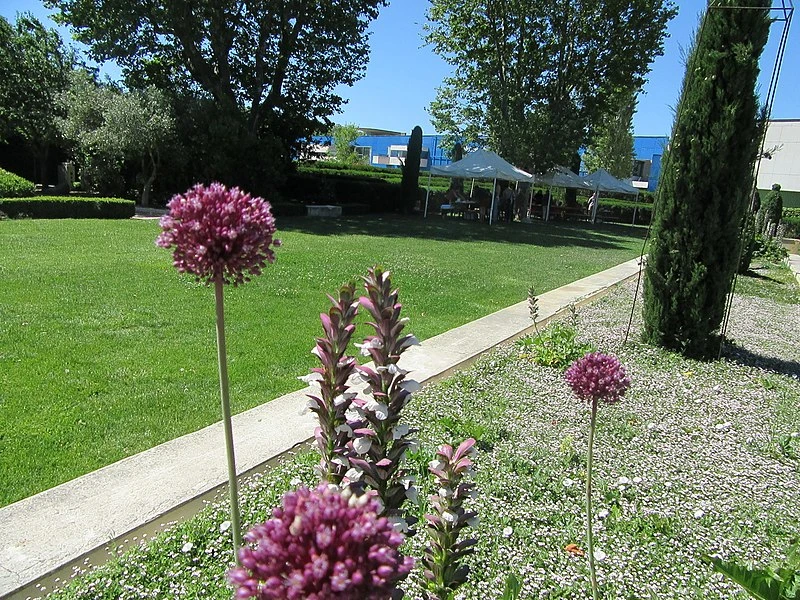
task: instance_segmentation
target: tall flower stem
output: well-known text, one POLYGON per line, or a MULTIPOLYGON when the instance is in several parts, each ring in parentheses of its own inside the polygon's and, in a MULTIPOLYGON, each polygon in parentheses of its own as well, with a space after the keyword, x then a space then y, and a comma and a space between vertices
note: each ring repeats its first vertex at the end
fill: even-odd
POLYGON ((216 308, 216 328, 221 401, 225 439, 229 485, 231 526, 234 549, 234 558, 237 565, 239 564, 238 551, 242 545, 238 498, 238 487, 231 418, 225 337, 224 306, 223 288, 224 284, 222 273, 218 271, 214 277, 216 308))
POLYGON ((591 411, 587 459, 586 498, 588 558, 591 584, 593 600, 598 600, 598 590, 595 566, 593 539, 592 485, 593 447, 598 402, 594 400, 590 403, 591 411))

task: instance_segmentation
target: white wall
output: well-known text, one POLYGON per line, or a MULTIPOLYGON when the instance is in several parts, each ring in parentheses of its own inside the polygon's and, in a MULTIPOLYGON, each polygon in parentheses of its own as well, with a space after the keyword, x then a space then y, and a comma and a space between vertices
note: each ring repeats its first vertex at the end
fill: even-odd
POLYGON ((770 121, 766 136, 765 149, 782 145, 781 149, 773 153, 771 160, 762 159, 758 177, 758 189, 769 190, 773 183, 780 183, 782 190, 800 192, 800 120, 787 120, 785 121, 770 121))

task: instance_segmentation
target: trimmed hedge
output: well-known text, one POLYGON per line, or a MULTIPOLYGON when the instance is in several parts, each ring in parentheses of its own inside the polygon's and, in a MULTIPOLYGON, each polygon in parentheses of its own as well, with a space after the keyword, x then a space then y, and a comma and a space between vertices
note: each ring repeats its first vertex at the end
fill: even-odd
POLYGON ((13 218, 24 217, 46 219, 71 218, 90 218, 121 219, 133 217, 135 213, 135 203, 130 200, 115 198, 101 198, 58 196, 41 196, 30 198, 0 198, 0 211, 13 218))
POLYGON ((0 168, 0 198, 7 198, 30 197, 34 195, 35 189, 35 184, 15 174, 0 168))
POLYGON ((636 224, 648 224, 651 218, 653 205, 647 202, 613 199, 601 197, 598 209, 598 217, 605 221, 617 222, 630 224, 633 220, 634 212, 636 209, 636 224))
POLYGON ((285 197, 303 204, 338 204, 344 206, 356 204, 369 206, 370 212, 390 212, 400 210, 400 184, 390 183, 377 178, 336 175, 327 176, 316 173, 297 173, 289 176, 282 193, 285 197))

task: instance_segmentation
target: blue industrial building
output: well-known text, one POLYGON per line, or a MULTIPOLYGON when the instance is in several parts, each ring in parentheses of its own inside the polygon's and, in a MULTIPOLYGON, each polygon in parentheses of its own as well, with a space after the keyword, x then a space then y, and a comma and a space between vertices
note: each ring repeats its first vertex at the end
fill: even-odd
MULTIPOLYGON (((378 167, 399 168, 405 160, 410 136, 397 132, 377 130, 363 130, 365 134, 357 138, 354 144, 355 151, 362 156, 367 164, 378 167)), ((652 191, 656 189, 661 166, 661 159, 668 140, 666 136, 634 136, 634 150, 635 158, 632 175, 635 187, 652 191)), ((423 135, 421 169, 427 170, 432 166, 446 165, 451 162, 444 144, 444 135, 423 135)), ((315 151, 323 156, 329 152, 332 142, 330 137, 315 137, 315 151)))

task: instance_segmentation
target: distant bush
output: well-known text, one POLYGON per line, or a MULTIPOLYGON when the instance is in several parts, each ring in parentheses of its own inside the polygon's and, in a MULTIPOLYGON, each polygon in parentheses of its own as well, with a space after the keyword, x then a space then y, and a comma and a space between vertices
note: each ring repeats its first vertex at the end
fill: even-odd
POLYGON ((636 210, 636 223, 643 224, 649 223, 652 215, 652 204, 644 201, 622 200, 606 198, 601 197, 598 209, 598 218, 604 221, 608 221, 628 223, 633 223, 633 218, 634 210, 636 210))
POLYGON ((756 234, 755 241, 755 248, 753 254, 753 258, 757 258, 768 262, 777 263, 782 261, 788 257, 788 252, 783 245, 777 238, 766 236, 756 234))
POLYGON ((278 217, 306 216, 306 207, 304 204, 295 202, 282 202, 271 202, 272 214, 278 217))
POLYGON ((800 237, 800 208, 784 208, 783 211, 782 223, 785 227, 785 237, 796 238, 800 237))
POLYGON ((0 198, 0 210, 12 218, 24 217, 46 219, 71 218, 89 218, 120 219, 132 217, 135 213, 135 203, 130 200, 115 198, 101 198, 61 196, 40 196, 29 198, 0 198))
POLYGON ((6 198, 29 197, 33 196, 35 191, 35 187, 34 183, 23 178, 15 174, 0 168, 0 198, 6 198))
POLYGON ((383 180, 379 178, 342 175, 331 176, 318 173, 302 172, 288 176, 286 187, 281 191, 285 197, 303 204, 338 204, 344 206, 355 204, 369 206, 369 212, 392 212, 400 209, 400 185, 383 180))

